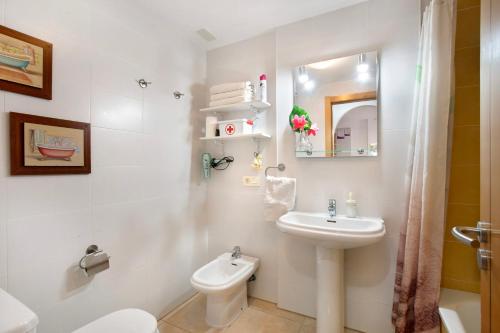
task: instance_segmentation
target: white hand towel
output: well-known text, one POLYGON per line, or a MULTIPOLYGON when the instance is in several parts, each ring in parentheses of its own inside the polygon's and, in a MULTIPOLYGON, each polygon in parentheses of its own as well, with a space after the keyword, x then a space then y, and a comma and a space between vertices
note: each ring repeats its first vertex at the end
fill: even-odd
POLYGON ((240 97, 235 97, 223 99, 222 100, 212 101, 209 103, 209 107, 211 107, 227 105, 245 102, 249 102, 252 101, 252 96, 238 96, 240 97))
POLYGON ((212 86, 210 89, 210 94, 214 94, 227 92, 237 90, 244 89, 248 89, 252 86, 250 81, 245 81, 243 82, 238 82, 228 83, 212 86))
POLYGON ((266 179, 264 205, 264 216, 266 221, 273 222, 283 215, 294 208, 296 195, 296 179, 292 178, 267 176, 266 179))
POLYGON ((251 89, 238 89, 240 90, 236 90, 228 92, 223 93, 213 94, 210 97, 211 101, 215 101, 234 97, 245 96, 252 96, 253 94, 251 89))

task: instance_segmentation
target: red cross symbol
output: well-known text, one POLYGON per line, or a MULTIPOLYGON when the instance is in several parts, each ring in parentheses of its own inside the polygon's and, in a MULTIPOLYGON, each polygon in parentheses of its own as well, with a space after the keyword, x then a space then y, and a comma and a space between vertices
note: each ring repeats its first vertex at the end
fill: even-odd
POLYGON ((233 135, 235 131, 235 128, 233 124, 229 124, 225 126, 225 131, 227 135, 233 135))

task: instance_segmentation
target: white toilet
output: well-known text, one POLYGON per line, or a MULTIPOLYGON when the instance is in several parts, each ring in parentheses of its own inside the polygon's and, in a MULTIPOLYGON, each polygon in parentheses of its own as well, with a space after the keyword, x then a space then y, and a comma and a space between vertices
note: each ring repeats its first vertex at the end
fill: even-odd
POLYGON ((100 318, 72 332, 75 333, 112 333, 116 332, 125 333, 158 333, 157 325, 157 321, 154 316, 147 312, 139 309, 135 309, 125 309, 114 312, 100 318))
POLYGON ((191 279, 192 286, 200 292, 207 295, 206 323, 214 328, 222 328, 227 326, 233 322, 239 315, 242 311, 248 307, 247 300, 247 281, 255 272, 259 264, 259 259, 246 256, 241 256, 237 258, 233 258, 231 253, 225 253, 214 260, 197 270, 193 275, 191 279))
MULTIPOLYGON (((158 333, 157 326, 157 322, 154 316, 142 310, 136 309, 126 309, 111 313, 92 322, 72 332, 74 333, 158 333)), ((38 316, 23 304, 6 292, 0 289, 0 333, 36 333, 36 328, 39 322, 38 316)))

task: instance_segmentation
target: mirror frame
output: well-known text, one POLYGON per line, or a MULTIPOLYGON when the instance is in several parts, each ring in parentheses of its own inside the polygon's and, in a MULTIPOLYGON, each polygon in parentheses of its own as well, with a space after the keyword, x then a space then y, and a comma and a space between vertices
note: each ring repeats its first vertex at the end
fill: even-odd
MULTIPOLYGON (((334 144, 333 121, 334 105, 355 102, 359 102, 371 100, 377 100, 377 147, 378 145, 378 129, 378 118, 379 114, 377 93, 376 89, 372 91, 362 92, 336 96, 325 96, 325 107, 324 111, 325 121, 325 158, 338 158, 339 156, 333 156, 334 148, 334 144)), ((357 156, 360 157, 376 157, 374 156, 357 156)), ((378 153, 378 146, 377 148, 377 155, 378 153)), ((346 155, 341 157, 347 157, 346 155)))

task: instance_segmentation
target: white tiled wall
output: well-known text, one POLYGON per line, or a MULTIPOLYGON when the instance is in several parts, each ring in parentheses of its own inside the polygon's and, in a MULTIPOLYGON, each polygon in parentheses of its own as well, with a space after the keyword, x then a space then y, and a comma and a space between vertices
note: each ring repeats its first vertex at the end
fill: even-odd
POLYGON ((346 255, 347 326, 372 333, 391 331, 390 312, 398 231, 404 215, 402 197, 418 31, 418 0, 376 0, 279 28, 270 33, 209 52, 207 70, 204 50, 164 22, 157 22, 149 15, 136 11, 119 0, 0 0, 0 19, 2 24, 52 42, 54 46, 54 99, 49 101, 8 93, 0 93, 0 285, 40 314, 42 333, 66 332, 110 311, 129 306, 143 307, 157 315, 181 301, 190 292, 189 277, 201 264, 235 245, 241 245, 243 252, 261 258, 261 268, 251 293, 267 300, 280 301, 280 305, 310 313, 315 305, 314 249, 307 245, 290 244, 262 214, 262 188, 243 188, 240 181, 243 175, 257 175, 250 166, 256 146, 252 141, 201 146, 196 139, 201 135, 201 120, 197 109, 205 103, 205 74, 209 84, 256 78, 262 73, 268 73, 270 103, 274 104, 267 116, 265 127, 274 139, 262 145, 265 165, 287 164, 286 175, 298 178, 297 210, 325 210, 328 197, 338 199, 340 212, 344 210, 343 200, 349 191, 355 192, 362 215, 381 216, 386 220, 388 235, 381 243, 367 248, 348 251, 346 255), (299 64, 376 49, 381 57, 381 155, 375 159, 299 160, 294 157, 293 137, 285 120, 292 106, 291 68, 299 64), (92 123, 93 173, 87 176, 8 177, 8 110, 92 123), (91 279, 84 278, 75 266, 86 247, 95 242, 112 255, 111 269, 91 279), (208 187, 208 199, 205 204, 206 184, 199 179, 199 153, 203 150, 218 155, 233 155, 237 160, 228 170, 214 173, 208 187), (139 89, 134 80, 143 77, 154 84, 146 90, 139 89), (172 91, 177 89, 187 94, 180 102, 172 98, 172 91))
MULTIPOLYGON (((219 158, 222 154, 234 156, 235 162, 225 171, 213 171, 213 178, 209 181, 207 206, 209 214, 208 240, 210 257, 213 258, 236 245, 240 246, 243 253, 260 258, 260 268, 255 283, 250 291, 252 295, 272 301, 277 301, 277 250, 276 241, 278 232, 273 223, 265 222, 263 218, 263 200, 262 188, 243 187, 242 176, 259 176, 263 182, 263 172, 257 172, 250 167, 258 147, 256 143, 250 140, 240 140, 226 143, 222 148, 220 144, 206 143, 206 150, 219 158)), ((257 83, 261 73, 267 73, 269 102, 273 105, 263 118, 265 131, 273 135, 273 139, 261 143, 260 147, 265 165, 276 165, 275 108, 275 36, 274 32, 208 52, 207 71, 208 85, 220 83, 249 80, 257 83)), ((225 115, 228 120, 252 116, 248 111, 236 114, 232 113, 225 115)))
MULTIPOLYGON (((329 197, 337 200, 339 214, 345 213, 345 201, 350 191, 354 192, 361 215, 384 217, 388 235, 379 243, 368 247, 346 251, 345 259, 346 311, 346 325, 351 328, 370 333, 386 333, 392 331, 391 318, 392 299, 399 229, 404 220, 404 181, 417 50, 419 22, 419 0, 392 1, 388 0, 374 0, 277 29, 277 101, 278 119, 285 119, 292 106, 292 97, 288 90, 291 84, 289 69, 299 64, 353 54, 362 51, 378 50, 380 59, 380 111, 379 140, 380 152, 378 157, 363 159, 313 160, 296 159, 293 150, 293 137, 285 121, 278 121, 278 159, 287 165, 288 175, 298 177, 298 194, 297 209, 309 211, 325 211, 329 197)), ((285 260, 280 259, 279 281, 284 278, 289 280, 287 284, 279 283, 280 305, 293 308, 295 304, 288 302, 288 293, 300 294, 304 300, 312 296, 312 283, 304 285, 302 272, 314 258, 312 252, 308 259, 291 255, 285 260)))
POLYGON ((191 292, 189 277, 206 259, 207 240, 205 222, 200 214, 205 200, 205 188, 199 179, 198 142, 192 138, 199 133, 199 120, 192 111, 203 98, 206 56, 204 49, 183 35, 174 35, 167 22, 161 22, 162 29, 151 29, 153 19, 127 7, 120 1, 0 0, 0 18, 3 25, 54 43, 53 100, 49 101, 5 92, 0 92, 0 285, 39 314, 41 333, 67 332, 110 311, 126 307, 141 307, 157 315, 170 309, 191 292), (10 111, 88 122, 92 123, 92 175, 83 175, 9 177, 8 172, 8 115, 10 111), (88 245, 96 243, 111 255, 111 269, 90 279, 83 276, 76 265, 88 245), (140 89, 134 80, 144 78, 154 83, 146 90, 140 89), (178 102, 171 94, 177 89, 187 94, 178 102))
MULTIPOLYGON (((386 333, 392 331, 391 318, 392 295, 399 228, 404 221, 404 179, 417 51, 419 22, 419 0, 373 0, 355 6, 278 28, 272 33, 211 51, 208 56, 208 83, 217 83, 225 79, 243 79, 256 73, 250 69, 265 65, 265 55, 275 58, 275 76, 269 84, 276 89, 273 111, 276 127, 271 134, 276 137, 277 149, 275 156, 273 142, 266 146, 270 153, 264 163, 272 166, 277 161, 286 163, 285 175, 297 178, 297 210, 325 212, 329 197, 337 199, 339 212, 343 213, 348 192, 354 191, 362 215, 384 217, 388 235, 379 243, 369 247, 347 251, 345 259, 346 305, 346 323, 349 327, 371 333, 386 333), (298 65, 378 49, 381 62, 380 105, 380 157, 364 159, 296 159, 294 152, 294 138, 286 120, 293 104, 291 69, 298 65), (244 61, 251 54, 253 62, 244 61), (274 47, 262 41, 274 42, 274 47), (227 71, 220 70, 225 63, 227 71)), ((244 189, 240 183, 240 177, 251 172, 249 166, 252 143, 235 143, 225 147, 226 154, 235 154, 236 162, 227 171, 218 173, 209 183, 209 207, 210 213, 209 246, 212 257, 233 245, 243 245, 243 251, 260 257, 263 264, 258 274, 254 295, 273 301, 278 301, 280 306, 307 314, 315 314, 315 274, 314 270, 315 252, 313 246, 292 241, 277 232, 273 223, 264 223, 261 215, 262 193, 256 189, 244 189)))

